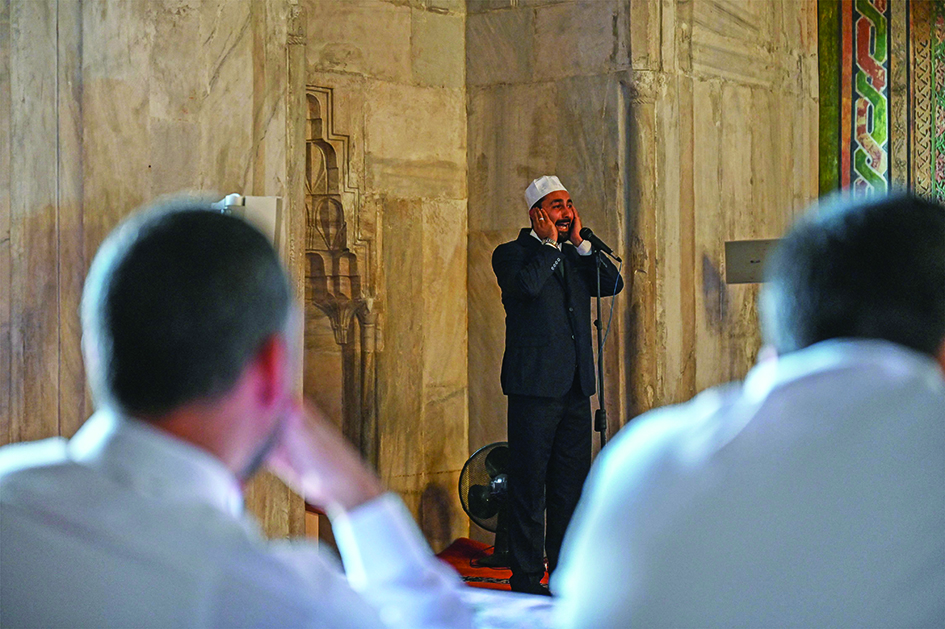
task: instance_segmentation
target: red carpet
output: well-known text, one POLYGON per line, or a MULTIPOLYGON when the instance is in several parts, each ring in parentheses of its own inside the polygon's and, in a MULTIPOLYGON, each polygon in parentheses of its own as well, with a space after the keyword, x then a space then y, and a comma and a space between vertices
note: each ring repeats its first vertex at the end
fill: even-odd
MULTIPOLYGON (((481 567, 476 564, 478 560, 492 553, 492 546, 466 538, 459 538, 437 555, 442 560, 452 566, 461 576, 466 584, 475 587, 502 590, 510 590, 508 581, 512 572, 507 568, 495 568, 481 567)), ((541 582, 547 583, 548 577, 547 573, 541 582)))

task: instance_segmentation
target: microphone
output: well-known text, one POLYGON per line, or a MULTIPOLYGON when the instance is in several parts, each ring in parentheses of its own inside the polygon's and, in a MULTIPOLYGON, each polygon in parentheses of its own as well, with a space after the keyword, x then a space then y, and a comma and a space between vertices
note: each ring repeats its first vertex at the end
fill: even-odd
POLYGON ((613 253, 612 249, 607 245, 588 228, 584 227, 579 232, 582 239, 590 241, 593 247, 611 256, 620 263, 621 259, 613 253))

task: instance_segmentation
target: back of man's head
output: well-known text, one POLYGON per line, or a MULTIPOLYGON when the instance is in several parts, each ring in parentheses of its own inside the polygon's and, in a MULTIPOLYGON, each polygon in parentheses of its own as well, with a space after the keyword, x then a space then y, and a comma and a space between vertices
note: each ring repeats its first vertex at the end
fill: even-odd
POLYGON ((761 306, 765 340, 781 355, 830 339, 839 338, 882 339, 937 357, 945 340, 945 207, 911 195, 900 194, 868 200, 841 200, 825 204, 800 221, 781 242, 769 262, 761 306))
POLYGON ((208 203, 192 200, 178 200, 161 204, 125 220, 104 242, 94 260, 85 283, 82 305, 83 342, 89 379, 97 404, 142 417, 157 417, 185 403, 222 394, 230 390, 249 361, 269 337, 285 330, 290 306, 289 283, 278 256, 264 235, 242 220, 210 209, 208 203))

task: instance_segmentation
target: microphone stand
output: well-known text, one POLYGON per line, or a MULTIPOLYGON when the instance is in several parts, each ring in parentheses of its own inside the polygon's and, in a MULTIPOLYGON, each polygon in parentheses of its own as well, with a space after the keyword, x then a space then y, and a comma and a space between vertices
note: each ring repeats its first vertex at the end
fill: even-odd
POLYGON ((599 407, 595 414, 594 429, 600 436, 600 444, 602 449, 606 445, 607 417, 605 405, 604 382, 603 343, 604 343, 601 310, 601 272, 603 251, 594 246, 596 278, 597 285, 596 298, 596 319, 594 323, 597 330, 597 392, 599 407))

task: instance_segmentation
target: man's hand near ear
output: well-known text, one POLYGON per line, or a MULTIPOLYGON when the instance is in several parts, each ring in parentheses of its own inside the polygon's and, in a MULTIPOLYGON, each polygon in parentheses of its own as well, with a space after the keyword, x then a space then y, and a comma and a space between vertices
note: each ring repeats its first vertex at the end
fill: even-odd
POLYGON ((321 507, 328 513, 348 511, 381 495, 384 490, 375 473, 367 467, 359 455, 330 422, 314 405, 299 401, 289 412, 283 424, 281 437, 269 460, 269 466, 280 478, 312 504, 321 507))

